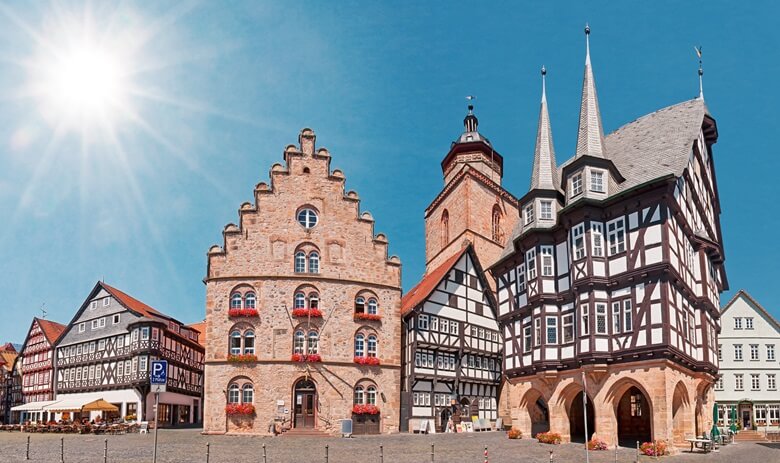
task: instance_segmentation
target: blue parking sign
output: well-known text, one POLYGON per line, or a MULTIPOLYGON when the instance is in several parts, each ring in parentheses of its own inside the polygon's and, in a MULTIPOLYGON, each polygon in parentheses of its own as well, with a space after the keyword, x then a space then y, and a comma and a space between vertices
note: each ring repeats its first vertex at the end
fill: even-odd
POLYGON ((157 360, 151 362, 151 366, 150 385, 165 385, 167 382, 167 360, 157 360))

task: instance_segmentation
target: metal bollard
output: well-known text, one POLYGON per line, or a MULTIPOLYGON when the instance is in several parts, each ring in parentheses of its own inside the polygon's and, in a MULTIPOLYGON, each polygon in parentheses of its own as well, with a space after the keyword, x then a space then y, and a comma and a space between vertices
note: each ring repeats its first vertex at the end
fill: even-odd
POLYGON ((618 461, 618 446, 616 443, 615 448, 614 463, 617 463, 618 461))
POLYGON ((383 463, 384 461, 383 449, 383 445, 380 444, 380 463, 383 463))
POLYGON ((108 441, 106 438, 104 441, 104 463, 107 463, 108 459, 107 460, 108 445, 108 441))
POLYGON ((26 449, 26 460, 30 460, 30 437, 28 434, 27 438, 26 449))
POLYGON ((61 463, 64 463, 64 437, 61 437, 61 463))
POLYGON ((639 463, 640 445, 639 441, 637 441, 636 444, 636 454, 635 463, 639 463))
POLYGON ((267 457, 266 448, 266 444, 264 443, 262 447, 263 449, 263 463, 267 463, 267 457))
POLYGON ((206 463, 209 463, 210 457, 210 444, 208 441, 206 444, 206 463))
POLYGON ((325 447, 325 463, 328 463, 329 459, 328 452, 329 454, 329 447, 327 444, 325 447))
POLYGON ((489 463, 488 456, 488 448, 486 445, 484 448, 484 463, 489 463))
POLYGON ((434 444, 431 444, 431 460, 430 458, 431 463, 434 463, 435 459, 435 449, 434 444))
POLYGON ((553 463, 553 450, 550 450, 549 453, 549 463, 553 463))

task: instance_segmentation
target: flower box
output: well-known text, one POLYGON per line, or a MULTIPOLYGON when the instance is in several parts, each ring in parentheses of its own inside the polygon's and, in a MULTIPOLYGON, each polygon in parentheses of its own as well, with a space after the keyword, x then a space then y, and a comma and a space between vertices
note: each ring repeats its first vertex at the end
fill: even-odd
POLYGON ((640 451, 643 455, 652 456, 660 456, 667 455, 668 451, 666 443, 663 441, 658 441, 654 442, 647 442, 643 443, 640 447, 640 451))
POLYGON ((232 354, 228 356, 227 361, 230 363, 248 363, 257 362, 257 356, 253 354, 246 354, 234 355, 232 354))
POLYGON ((518 429, 514 428, 511 428, 507 433, 507 437, 510 439, 521 439, 522 437, 522 431, 518 429))
POLYGON ((551 432, 543 432, 536 435, 538 442, 548 444, 555 444, 553 445, 561 444, 561 438, 560 434, 551 432))
POLYGON ((380 413, 380 410, 374 405, 368 404, 364 405, 360 404, 354 404, 352 411, 353 414, 364 415, 376 415, 380 413))
POLYGON ((593 437, 588 443, 588 449, 590 450, 594 450, 598 451, 603 450, 607 450, 608 446, 607 446, 606 442, 596 437, 593 437))
POLYGON ((226 415, 232 416, 235 415, 254 415, 255 411, 255 408, 253 404, 243 403, 231 403, 226 405, 225 409, 226 415))
POLYGON ((378 357, 369 357, 355 356, 354 359, 354 363, 362 365, 375 366, 376 366, 380 365, 380 361, 378 357))
POLYGON ((305 318, 309 317, 314 318, 323 318, 323 313, 319 309, 313 308, 311 309, 300 308, 292 310, 292 316, 298 318, 305 318))
POLYGON ((319 354, 299 354, 297 353, 292 355, 291 360, 294 362, 303 362, 307 363, 320 362, 323 360, 319 354))
POLYGON ((228 314, 229 317, 255 317, 259 315, 257 309, 251 308, 246 308, 242 309, 232 308, 234 309, 229 309, 228 314))
POLYGON ((354 314, 354 319, 356 320, 367 321, 381 321, 381 315, 377 314, 375 314, 361 313, 359 312, 354 314))

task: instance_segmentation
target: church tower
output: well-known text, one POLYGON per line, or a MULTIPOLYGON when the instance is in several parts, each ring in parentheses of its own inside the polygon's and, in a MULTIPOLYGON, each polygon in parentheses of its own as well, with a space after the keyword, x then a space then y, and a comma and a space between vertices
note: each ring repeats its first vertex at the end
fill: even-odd
POLYGON ((452 144, 441 164, 445 186, 425 211, 426 231, 426 274, 463 249, 466 243, 472 244, 479 259, 486 269, 498 259, 518 219, 518 200, 501 186, 503 171, 503 158, 493 147, 490 141, 477 130, 479 122, 475 114, 473 105, 468 105, 468 113, 464 119, 464 132, 452 144))

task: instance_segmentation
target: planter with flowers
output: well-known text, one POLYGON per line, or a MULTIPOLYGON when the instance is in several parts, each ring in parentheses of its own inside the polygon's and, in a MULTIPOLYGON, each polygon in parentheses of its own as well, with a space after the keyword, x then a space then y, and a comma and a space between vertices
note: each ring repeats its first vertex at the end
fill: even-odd
POLYGON ((358 312, 354 314, 354 320, 359 321, 381 321, 381 315, 377 314, 372 314, 366 313, 358 312))
POLYGON ((659 456, 668 455, 669 453, 667 445, 664 441, 656 441, 654 442, 645 442, 640 446, 640 450, 643 455, 652 456, 659 456))
POLYGON ((291 361, 295 362, 308 363, 313 363, 320 362, 323 360, 319 354, 302 354, 296 353, 291 356, 291 361))
POLYGON ((292 316, 298 318, 309 318, 307 317, 316 318, 323 318, 323 312, 316 308, 307 309, 303 308, 292 309, 292 316))
POLYGON ((225 410, 226 414, 230 416, 250 416, 255 414, 255 408, 253 404, 245 403, 231 403, 226 405, 225 410))
POLYGON ((537 440, 541 443, 550 444, 556 444, 554 445, 561 444, 562 440, 560 434, 551 432, 543 432, 536 435, 537 440))
POLYGON ((354 363, 361 365, 373 366, 377 366, 380 365, 380 361, 378 357, 369 357, 355 356, 354 359, 354 363))
POLYGON ((257 356, 253 354, 240 354, 236 355, 232 354, 228 356, 227 361, 230 363, 252 363, 257 362, 257 356))
POLYGON ((378 407, 374 405, 370 404, 355 404, 352 409, 352 413, 358 415, 376 415, 380 413, 380 411, 378 407))
POLYGON ((518 429, 514 428, 511 428, 507 433, 507 437, 510 439, 521 439, 522 437, 522 431, 518 429))
POLYGON ((228 312, 228 316, 233 318, 238 317, 256 317, 259 315, 257 309, 253 308, 242 308, 244 309, 236 308, 231 308, 228 312))
POLYGON ((607 446, 606 442, 594 436, 588 443, 588 449, 591 450, 607 450, 608 446, 607 446))

